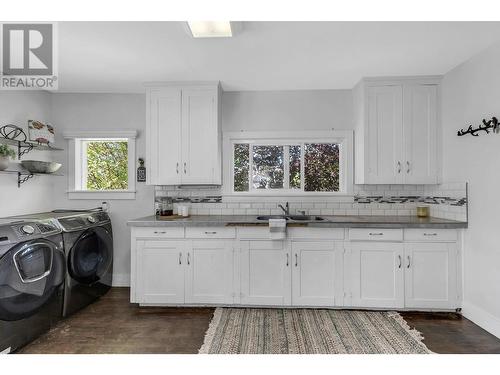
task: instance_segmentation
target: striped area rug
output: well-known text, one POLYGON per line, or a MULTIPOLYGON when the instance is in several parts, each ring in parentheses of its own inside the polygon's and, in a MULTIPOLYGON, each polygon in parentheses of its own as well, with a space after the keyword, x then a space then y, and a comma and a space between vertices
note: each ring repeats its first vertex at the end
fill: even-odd
POLYGON ((217 308, 205 337, 205 341, 198 353, 205 354, 426 354, 431 352, 422 342, 423 337, 418 331, 412 330, 398 313, 394 312, 311 309, 270 309, 248 308, 217 308))

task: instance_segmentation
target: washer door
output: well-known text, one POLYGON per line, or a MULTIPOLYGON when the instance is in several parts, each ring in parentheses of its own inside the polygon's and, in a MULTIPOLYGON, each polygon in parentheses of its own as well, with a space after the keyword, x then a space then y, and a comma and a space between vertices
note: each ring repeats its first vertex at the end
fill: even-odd
POLYGON ((80 283, 90 285, 100 281, 103 277, 111 272, 113 249, 112 234, 102 227, 96 227, 87 230, 76 240, 69 253, 68 262, 68 270, 71 277, 80 283))
POLYGON ((53 242, 43 239, 39 239, 19 244, 11 249, 0 258, 0 320, 12 321, 26 318, 32 316, 49 302, 63 282, 65 274, 65 259, 64 254, 53 242))

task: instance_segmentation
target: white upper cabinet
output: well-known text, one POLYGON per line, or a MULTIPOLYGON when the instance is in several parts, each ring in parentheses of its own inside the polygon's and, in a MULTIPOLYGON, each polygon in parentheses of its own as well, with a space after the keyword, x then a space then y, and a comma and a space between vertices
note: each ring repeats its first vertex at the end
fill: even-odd
POLYGON ((437 149, 437 141, 439 136, 438 129, 438 86, 434 84, 417 84, 405 84, 403 94, 404 99, 403 112, 403 118, 404 150, 405 150, 403 170, 404 182, 408 184, 434 184, 438 182, 437 149))
POLYGON ((147 96, 147 105, 146 152, 147 178, 149 184, 159 185, 180 183, 181 176, 181 145, 180 141, 182 132, 181 121, 181 90, 174 88, 155 88, 148 90, 147 96))
POLYGON ((440 78, 436 77, 427 77, 423 78, 391 79, 364 79, 354 88, 354 108, 356 129, 355 134, 355 182, 359 184, 429 184, 438 183, 439 161, 437 150, 439 131, 439 116, 438 107, 440 78))
POLYGON ((367 88, 367 98, 368 120, 366 128, 366 136, 368 156, 368 175, 371 182, 383 184, 387 181, 392 181, 395 183, 403 183, 403 174, 401 174, 401 159, 403 147, 402 141, 402 109, 401 105, 402 97, 402 87, 398 85, 392 86, 376 86, 367 88))
POLYGON ((221 185, 221 136, 220 101, 220 87, 217 82, 208 84, 164 85, 160 86, 156 85, 147 88, 146 167, 148 168, 147 179, 148 184, 157 185, 203 184, 216 185, 221 185))

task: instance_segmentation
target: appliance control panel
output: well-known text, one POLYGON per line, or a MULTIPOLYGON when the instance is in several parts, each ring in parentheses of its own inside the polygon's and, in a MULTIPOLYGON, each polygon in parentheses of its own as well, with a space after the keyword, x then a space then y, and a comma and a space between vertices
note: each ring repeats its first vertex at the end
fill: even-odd
POLYGON ((66 231, 71 231, 80 230, 85 228, 103 224, 109 222, 110 220, 109 216, 104 212, 90 212, 86 213, 82 213, 78 215, 58 219, 60 226, 66 231))
POLYGON ((11 228, 18 238, 21 239, 35 238, 39 237, 43 235, 49 235, 58 233, 60 231, 56 226, 51 223, 45 222, 27 222, 13 225, 12 224, 11 228))

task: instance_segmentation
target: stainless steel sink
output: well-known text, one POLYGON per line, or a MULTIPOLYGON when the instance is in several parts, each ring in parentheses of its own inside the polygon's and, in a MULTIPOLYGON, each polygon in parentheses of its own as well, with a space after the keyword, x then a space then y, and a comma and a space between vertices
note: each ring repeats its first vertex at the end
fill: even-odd
POLYGON ((317 216, 298 215, 292 215, 287 217, 290 218, 288 219, 295 221, 321 221, 325 220, 324 218, 317 216))
POLYGON ((256 220, 267 221, 271 219, 284 219, 288 220, 289 219, 285 216, 281 215, 266 215, 262 216, 258 216, 256 220))
POLYGON ((282 219, 296 221, 321 221, 326 220, 323 218, 318 216, 296 215, 291 215, 287 216, 281 215, 265 215, 263 216, 259 216, 258 215, 257 220, 262 221, 268 221, 271 219, 282 219))

